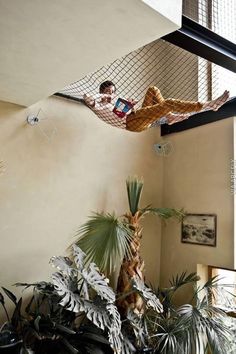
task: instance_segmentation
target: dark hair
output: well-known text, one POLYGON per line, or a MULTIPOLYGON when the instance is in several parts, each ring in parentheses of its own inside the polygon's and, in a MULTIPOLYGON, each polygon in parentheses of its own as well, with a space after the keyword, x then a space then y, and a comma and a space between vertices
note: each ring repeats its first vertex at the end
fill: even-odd
POLYGON ((107 80, 107 81, 101 83, 99 88, 99 92, 102 93, 107 87, 114 86, 116 92, 116 87, 114 83, 111 81, 107 80))

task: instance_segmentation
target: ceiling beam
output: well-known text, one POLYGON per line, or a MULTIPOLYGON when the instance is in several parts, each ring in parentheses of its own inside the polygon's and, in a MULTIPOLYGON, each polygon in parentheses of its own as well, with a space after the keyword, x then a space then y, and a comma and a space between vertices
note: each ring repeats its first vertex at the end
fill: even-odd
POLYGON ((183 15, 182 20, 182 28, 162 37, 164 40, 201 57, 207 59, 207 60, 223 67, 235 73, 236 73, 236 44, 233 43, 210 30, 187 17, 183 15))

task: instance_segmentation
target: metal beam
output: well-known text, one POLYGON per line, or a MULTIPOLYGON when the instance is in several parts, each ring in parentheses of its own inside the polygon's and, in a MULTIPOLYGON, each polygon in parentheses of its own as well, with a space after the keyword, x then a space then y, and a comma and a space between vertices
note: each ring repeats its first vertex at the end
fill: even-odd
POLYGON ((54 96, 62 97, 63 98, 78 102, 83 103, 85 103, 83 99, 81 98, 77 98, 79 97, 72 96, 58 92, 53 94, 55 95, 54 96))
POLYGON ((167 35, 161 38, 190 52, 206 59, 209 61, 221 66, 236 73, 236 45, 206 28, 194 21, 183 15, 182 20, 182 28, 167 35))

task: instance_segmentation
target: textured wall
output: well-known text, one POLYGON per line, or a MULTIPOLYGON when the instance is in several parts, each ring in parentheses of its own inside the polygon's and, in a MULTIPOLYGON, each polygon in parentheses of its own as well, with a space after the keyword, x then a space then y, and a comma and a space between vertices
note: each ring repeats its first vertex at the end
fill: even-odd
MULTIPOLYGON (((67 247, 72 241, 76 230, 85 221, 92 211, 115 211, 119 216, 128 209, 125 181, 127 176, 136 174, 144 177, 145 187, 142 202, 143 207, 149 204, 161 206, 162 160, 154 152, 153 145, 159 137, 158 128, 142 133, 133 133, 114 128, 100 121, 89 109, 82 105, 56 98, 51 98, 41 102, 27 110, 15 105, 4 103, 0 103, 0 136, 1 142, 0 159, 4 160, 6 171, 0 178, 0 284, 15 291, 11 285, 17 282, 31 282, 49 279, 52 270, 48 263, 51 256, 64 254, 67 247), (40 107, 42 111, 38 115, 46 119, 41 121, 38 126, 27 125, 25 121, 28 113, 37 113, 40 107), (51 141, 44 134, 49 136, 56 129, 51 141)), ((151 215, 145 225, 143 241, 143 253, 146 260, 147 279, 156 282, 158 278, 160 257, 160 222, 151 215)))
POLYGON ((233 159, 233 118, 221 121, 169 136, 174 148, 174 152, 164 161, 164 174, 163 197, 164 205, 177 205, 184 208, 188 213, 213 213, 217 214, 217 247, 211 247, 181 243, 181 224, 176 224, 170 223, 163 228, 162 237, 161 264, 161 282, 166 285, 173 273, 179 273, 186 270, 190 272, 197 270, 197 263, 207 264, 232 268, 234 265, 234 253, 233 246, 234 242, 233 227, 233 196, 230 189, 230 160, 233 159))

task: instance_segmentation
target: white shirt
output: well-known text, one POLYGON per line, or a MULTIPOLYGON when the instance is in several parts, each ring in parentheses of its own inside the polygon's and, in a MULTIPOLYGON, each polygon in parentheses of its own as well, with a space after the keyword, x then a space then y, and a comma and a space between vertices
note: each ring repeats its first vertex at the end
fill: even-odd
POLYGON ((99 94, 87 99, 86 100, 89 105, 89 99, 90 99, 95 101, 95 106, 91 108, 98 117, 106 123, 119 128, 126 129, 126 116, 125 116, 121 118, 119 117, 113 112, 114 104, 106 102, 105 103, 101 101, 101 97, 106 95, 99 94))

